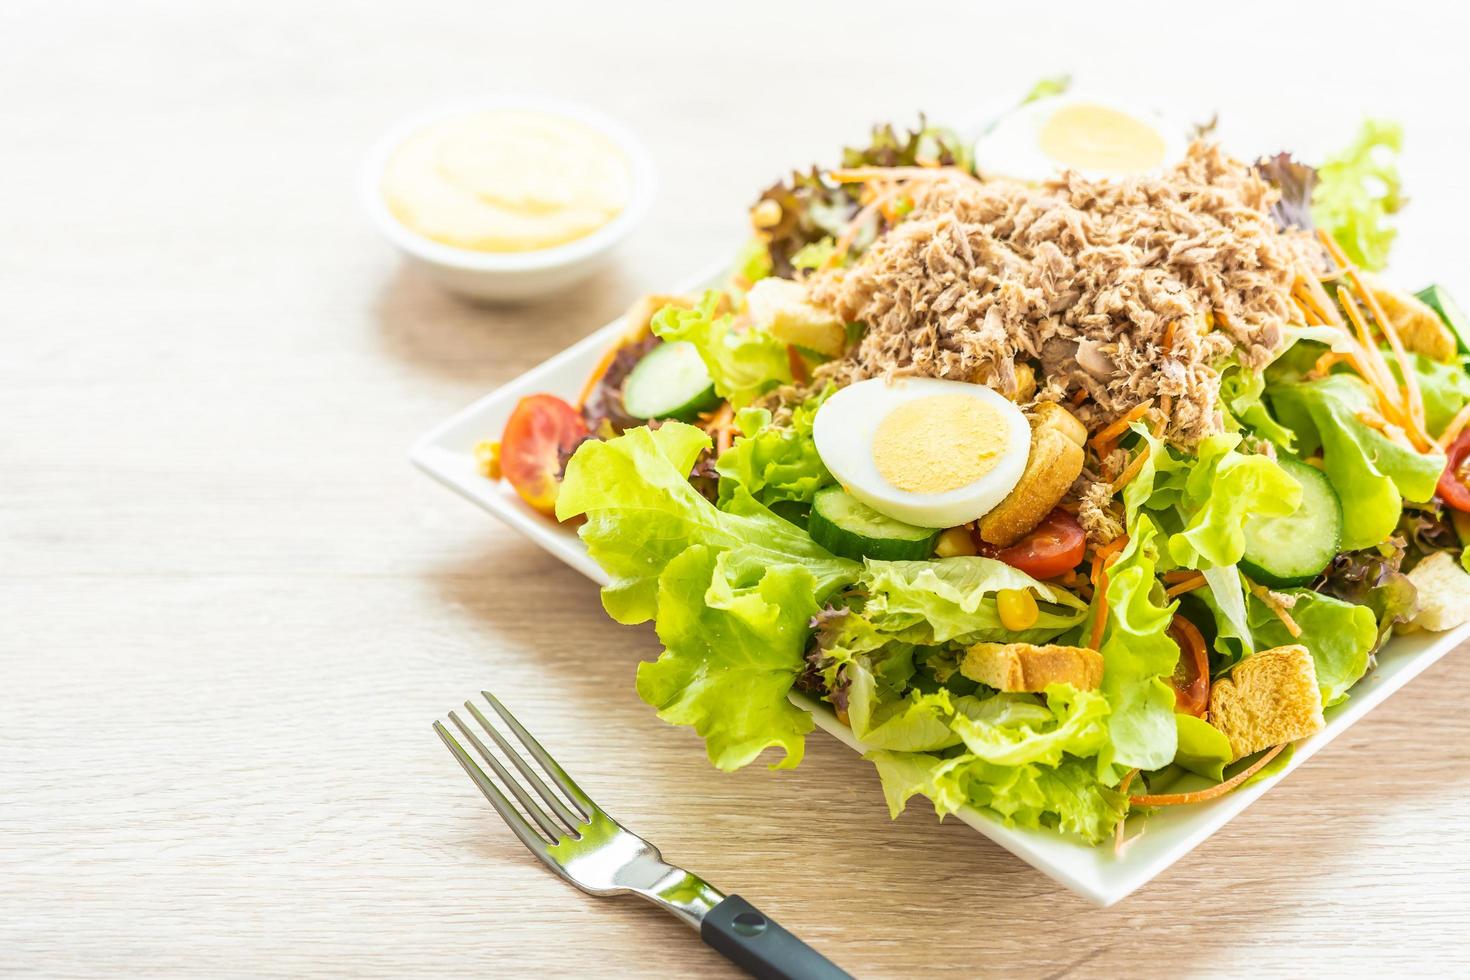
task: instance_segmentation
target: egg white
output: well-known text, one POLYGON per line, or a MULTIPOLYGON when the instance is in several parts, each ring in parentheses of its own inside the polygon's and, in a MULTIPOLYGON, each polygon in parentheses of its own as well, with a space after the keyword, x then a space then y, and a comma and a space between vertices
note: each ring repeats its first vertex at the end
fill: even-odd
MULTIPOLYGON (((984 177, 1004 177, 1029 183, 1038 183, 1059 175, 1065 167, 1041 149, 1040 135, 1047 122, 1058 110, 1075 105, 1095 105, 1126 114, 1151 127, 1163 140, 1165 151, 1160 167, 1147 173, 1154 173, 1183 159, 1187 145, 1186 127, 1156 111, 1103 98, 1095 98, 1084 95, 1063 95, 1045 98, 1017 107, 999 118, 976 141, 973 148, 977 168, 984 177)), ((1119 179, 1121 174, 1070 167, 1088 179, 1101 180, 1119 179)))
POLYGON ((948 528, 974 520, 991 511, 1012 491, 1022 476, 1030 453, 1030 425, 1018 408, 1001 394, 983 385, 935 379, 909 378, 890 382, 881 378, 858 382, 837 391, 821 406, 814 421, 813 438, 819 456, 837 481, 857 499, 889 517, 922 527, 948 528), (996 410, 1006 429, 1003 447, 997 464, 976 482, 939 494, 917 494, 898 489, 881 474, 873 457, 873 440, 880 423, 899 406, 920 398, 959 394, 974 397, 996 410))

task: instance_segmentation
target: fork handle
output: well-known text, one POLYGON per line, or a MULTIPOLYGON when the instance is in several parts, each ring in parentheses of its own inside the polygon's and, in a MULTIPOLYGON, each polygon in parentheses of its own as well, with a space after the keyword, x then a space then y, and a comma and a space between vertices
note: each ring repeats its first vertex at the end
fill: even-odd
POLYGON ((738 895, 729 895, 708 911, 699 928, 703 941, 750 974, 762 980, 852 980, 851 976, 800 940, 738 895))

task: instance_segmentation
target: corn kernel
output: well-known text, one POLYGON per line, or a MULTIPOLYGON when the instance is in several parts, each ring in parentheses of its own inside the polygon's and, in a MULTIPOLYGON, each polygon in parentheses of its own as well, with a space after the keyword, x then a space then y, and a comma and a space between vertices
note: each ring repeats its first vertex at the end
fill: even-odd
POLYGON ((502 476, 500 463, 501 447, 499 441, 482 441, 475 446, 474 455, 482 474, 487 478, 493 480, 499 480, 502 476))
POLYGON ((1035 624, 1039 616, 1039 610, 1036 600, 1029 589, 1002 589, 997 592, 997 608, 1001 623, 1007 630, 1018 631, 1028 629, 1035 624))
POLYGON ((941 533, 937 542, 935 552, 936 556, 943 558, 961 556, 972 556, 977 553, 976 546, 969 527, 964 526, 947 529, 941 533))

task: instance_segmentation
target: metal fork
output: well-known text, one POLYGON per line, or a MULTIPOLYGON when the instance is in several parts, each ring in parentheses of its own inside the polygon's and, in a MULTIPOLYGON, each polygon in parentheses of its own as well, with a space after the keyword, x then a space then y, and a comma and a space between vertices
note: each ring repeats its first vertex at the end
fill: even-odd
POLYGON ((658 849, 608 816, 577 784, 490 692, 480 692, 519 743, 520 751, 495 728, 472 700, 464 706, 522 778, 516 779, 469 726, 452 710, 448 717, 524 811, 524 816, 454 735, 438 720, 432 727, 465 771, 525 846, 556 874, 587 893, 598 896, 632 893, 656 904, 698 931, 703 941, 756 977, 786 980, 852 980, 848 975, 737 895, 726 896, 699 877, 665 862, 658 849), (562 795, 555 794, 522 754, 527 752, 562 795))

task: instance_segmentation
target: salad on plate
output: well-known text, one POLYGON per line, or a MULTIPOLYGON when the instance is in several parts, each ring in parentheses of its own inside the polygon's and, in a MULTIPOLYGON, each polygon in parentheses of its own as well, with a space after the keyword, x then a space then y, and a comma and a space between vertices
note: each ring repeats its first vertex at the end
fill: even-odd
POLYGON ((1348 698, 1394 631, 1449 629, 1470 620, 1470 325, 1440 285, 1410 291, 1384 275, 1400 196, 1397 127, 1370 121, 1347 149, 1312 166, 1283 154, 1246 161, 1150 112, 1050 90, 1026 101, 970 141, 924 121, 911 133, 881 125, 867 144, 767 188, 749 212, 755 232, 726 280, 700 294, 646 297, 572 403, 545 393, 521 400, 498 440, 481 445, 482 468, 550 518, 572 525, 608 578, 603 605, 619 623, 653 622, 663 653, 638 667, 637 692, 668 722, 695 728, 716 767, 735 770, 774 748, 776 769, 798 765, 813 718, 789 699, 797 691, 824 701, 867 750, 894 816, 919 794, 942 816, 973 806, 1015 826, 1048 828, 1095 843, 1113 838, 1130 812, 1217 798, 1286 762, 1292 744, 1324 727, 1323 710, 1348 698))

